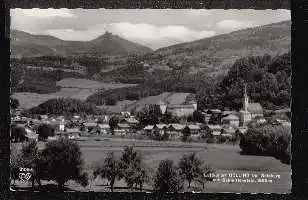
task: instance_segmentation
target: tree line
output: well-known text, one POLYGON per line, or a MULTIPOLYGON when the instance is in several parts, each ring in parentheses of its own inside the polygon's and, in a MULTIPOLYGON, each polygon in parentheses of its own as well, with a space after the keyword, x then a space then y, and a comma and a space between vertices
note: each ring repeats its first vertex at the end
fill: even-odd
POLYGON ((76 99, 68 98, 54 98, 56 99, 51 99, 41 104, 26 111, 25 114, 33 115, 34 114, 52 114, 57 115, 72 116, 75 114, 96 115, 103 114, 107 113, 103 109, 99 108, 94 104, 84 101, 76 99))

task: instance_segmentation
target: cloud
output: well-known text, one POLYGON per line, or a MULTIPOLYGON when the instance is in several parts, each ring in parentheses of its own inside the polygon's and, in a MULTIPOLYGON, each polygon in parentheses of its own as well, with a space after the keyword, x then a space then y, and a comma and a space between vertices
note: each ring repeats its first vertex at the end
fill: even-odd
POLYGON ((22 16, 38 18, 51 18, 55 17, 70 18, 76 18, 77 16, 71 13, 71 11, 65 8, 59 9, 42 9, 34 8, 32 9, 15 9, 11 10, 11 15, 17 15, 17 17, 22 17, 22 16))
POLYGON ((145 40, 155 41, 165 39, 171 39, 185 42, 206 37, 209 37, 215 35, 215 31, 200 30, 196 30, 189 28, 185 26, 172 25, 164 26, 156 26, 149 24, 144 23, 140 24, 132 24, 127 22, 125 23, 115 23, 110 25, 109 31, 118 35, 128 38, 137 38, 145 40))
POLYGON ((155 26, 150 24, 144 23, 138 24, 134 24, 126 22, 119 22, 121 23, 100 24, 90 27, 86 30, 66 29, 49 29, 39 34, 45 34, 52 35, 61 39, 66 40, 86 40, 91 40, 96 38, 103 34, 107 31, 119 36, 125 39, 149 46, 153 48, 158 48, 162 46, 172 45, 179 42, 186 42, 208 37, 215 35, 215 31, 203 30, 196 30, 183 26, 177 26, 173 25, 167 26, 155 26))
POLYGON ((254 25, 254 23, 252 22, 245 22, 234 20, 224 20, 222 21, 221 21, 216 24, 218 28, 225 29, 233 29, 244 28, 253 27, 254 25))

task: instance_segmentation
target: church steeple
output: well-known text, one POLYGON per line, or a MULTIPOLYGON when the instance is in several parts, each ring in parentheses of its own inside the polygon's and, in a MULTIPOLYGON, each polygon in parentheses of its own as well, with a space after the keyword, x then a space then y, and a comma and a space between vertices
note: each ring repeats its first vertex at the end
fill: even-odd
POLYGON ((245 83, 244 90, 243 104, 243 108, 246 112, 247 111, 249 102, 249 98, 247 94, 247 90, 246 85, 245 83))

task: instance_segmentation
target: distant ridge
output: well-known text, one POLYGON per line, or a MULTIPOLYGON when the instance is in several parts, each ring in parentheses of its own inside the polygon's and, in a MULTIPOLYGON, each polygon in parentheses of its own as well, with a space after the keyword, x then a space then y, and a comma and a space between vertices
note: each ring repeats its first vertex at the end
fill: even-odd
POLYGON ((35 56, 58 55, 62 56, 79 55, 121 55, 134 53, 139 54, 148 53, 153 51, 153 50, 143 45, 128 41, 116 35, 114 35, 108 32, 93 40, 85 42, 79 41, 65 41, 55 37, 47 35, 35 35, 21 31, 15 30, 11 30, 11 57, 31 57, 35 56))

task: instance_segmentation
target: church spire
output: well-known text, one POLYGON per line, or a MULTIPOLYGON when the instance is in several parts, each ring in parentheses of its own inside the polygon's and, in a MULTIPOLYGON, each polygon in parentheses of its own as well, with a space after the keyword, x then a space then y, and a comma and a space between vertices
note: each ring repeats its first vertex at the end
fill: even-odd
POLYGON ((244 93, 243 104, 243 108, 246 112, 247 111, 249 102, 249 99, 247 93, 247 87, 245 83, 244 88, 244 93))

